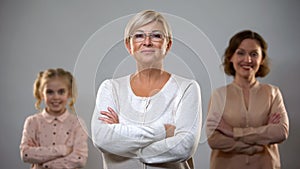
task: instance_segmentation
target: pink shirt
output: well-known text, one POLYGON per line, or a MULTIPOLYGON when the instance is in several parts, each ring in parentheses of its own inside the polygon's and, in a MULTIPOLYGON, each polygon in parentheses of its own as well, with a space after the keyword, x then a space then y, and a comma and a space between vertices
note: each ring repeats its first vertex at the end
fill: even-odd
POLYGON ((215 90, 211 98, 208 114, 208 118, 214 118, 210 115, 215 112, 217 113, 221 113, 226 122, 233 126, 233 138, 228 137, 217 131, 209 129, 207 130, 209 146, 212 148, 210 169, 280 169, 280 157, 278 148, 278 144, 287 139, 289 131, 289 123, 288 116, 281 93, 278 87, 272 85, 256 83, 249 91, 249 104, 247 109, 245 106, 242 89, 234 83, 228 85, 215 90), (281 118, 279 124, 268 124, 269 115, 273 113, 281 113, 281 118))
POLYGON ((88 154, 87 133, 86 133, 83 121, 76 116, 77 115, 72 114, 67 111, 62 115, 57 117, 49 115, 44 109, 41 113, 38 113, 28 117, 25 122, 23 132, 20 148, 21 157, 24 162, 32 163, 31 169, 56 168, 69 168, 73 169, 83 167, 87 160, 88 154), (72 147, 73 150, 70 154, 67 147, 72 147))

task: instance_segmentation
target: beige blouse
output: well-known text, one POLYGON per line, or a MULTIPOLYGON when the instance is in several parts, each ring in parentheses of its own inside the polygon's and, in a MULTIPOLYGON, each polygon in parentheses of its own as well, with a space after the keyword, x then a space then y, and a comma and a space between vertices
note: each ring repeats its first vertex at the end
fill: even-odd
POLYGON ((207 128, 208 143, 212 150, 210 164, 211 169, 280 169, 280 158, 278 148, 278 144, 287 139, 289 131, 289 124, 288 117, 280 90, 273 85, 256 83, 249 91, 249 102, 248 109, 245 106, 242 89, 237 84, 233 83, 215 90, 211 97, 208 113, 208 118, 214 118, 211 113, 220 113, 219 118, 223 115, 224 120, 233 127, 233 132, 234 138, 230 138, 211 128, 207 128), (269 115, 273 113, 281 113, 281 119, 279 124, 268 124, 269 115))

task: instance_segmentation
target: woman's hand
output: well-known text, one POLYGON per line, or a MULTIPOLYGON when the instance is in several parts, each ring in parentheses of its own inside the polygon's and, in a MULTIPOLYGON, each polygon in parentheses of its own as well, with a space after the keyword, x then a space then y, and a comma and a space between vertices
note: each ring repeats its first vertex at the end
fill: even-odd
POLYGON ((268 124, 278 124, 280 122, 281 118, 281 114, 279 113, 273 113, 269 115, 268 124))
POLYGON ((102 111, 99 113, 103 115, 107 117, 99 117, 99 121, 100 120, 107 124, 118 124, 119 122, 118 114, 111 108, 109 107, 106 109, 109 111, 102 111))
POLYGON ((169 124, 164 124, 165 129, 166 133, 166 138, 171 137, 175 136, 174 135, 174 131, 175 133, 176 126, 169 124))
POLYGON ((233 127, 226 122, 223 118, 222 116, 220 120, 220 121, 217 127, 217 131, 218 130, 227 136, 232 137, 233 137, 233 127))
POLYGON ((215 112, 213 113, 212 113, 210 117, 207 120, 207 127, 211 129, 220 131, 220 132, 229 137, 233 137, 233 127, 227 123, 221 115, 215 112))
POLYGON ((67 151, 66 155, 70 154, 73 150, 73 146, 67 146, 67 151))

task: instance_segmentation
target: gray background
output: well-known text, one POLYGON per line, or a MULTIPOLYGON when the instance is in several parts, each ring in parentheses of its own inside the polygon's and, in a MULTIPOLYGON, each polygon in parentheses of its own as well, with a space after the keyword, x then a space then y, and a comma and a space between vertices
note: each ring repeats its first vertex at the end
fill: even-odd
MULTIPOLYGON (((20 160, 19 147, 23 126, 25 118, 35 112, 34 105, 35 100, 32 95, 32 85, 38 72, 45 69, 55 67, 62 67, 74 73, 79 81, 80 98, 77 106, 78 114, 84 118, 89 130, 90 118, 93 108, 95 90, 104 78, 114 77, 122 74, 124 69, 129 72, 134 69, 134 64, 124 49, 121 36, 107 52, 101 63, 94 61, 98 67, 89 74, 77 68, 84 68, 78 63, 78 59, 88 41, 97 31, 113 21, 145 9, 152 9, 185 19, 204 33, 220 58, 230 38, 234 33, 244 29, 252 29, 262 35, 269 44, 269 54, 272 65, 270 74, 260 81, 280 86, 289 115, 290 121, 290 134, 288 140, 280 145, 282 168, 293 169, 299 168, 300 164, 297 157, 300 151, 299 142, 300 132, 298 106, 297 98, 300 94, 298 86, 300 81, 298 73, 300 72, 300 58, 297 50, 300 46, 300 23, 300 2, 296 0, 277 1, 271 0, 258 0, 246 1, 242 0, 214 1, 202 1, 198 0, 186 1, 174 0, 152 1, 130 0, 118 1, 74 0, 47 0, 43 1, 23 0, 0 0, 0 52, 1 60, 0 64, 1 85, 0 90, 1 98, 0 105, 1 117, 0 126, 1 136, 0 140, 1 160, 1 168, 29 168, 29 164, 25 164, 20 160), (92 83, 86 83, 84 75, 93 77, 92 83)), ((205 117, 210 92, 215 87, 211 79, 215 78, 220 70, 219 65, 206 65, 197 59, 198 55, 192 52, 189 45, 175 38, 173 47, 166 64, 167 70, 186 76, 194 77, 199 83, 202 89, 203 107, 203 117, 205 117), (208 67, 215 66, 216 72, 208 71, 208 67), (179 67, 180 63, 185 63, 187 66, 179 67), (172 55, 176 59, 169 59, 172 55)), ((205 136, 202 136, 195 158, 197 168, 208 168, 210 151, 205 140, 205 136)), ((89 139, 89 155, 88 162, 85 168, 90 169, 102 168, 102 160, 100 154, 93 146, 89 139)), ((108 37, 113 36, 115 30, 122 32, 125 25, 118 27, 114 27, 112 31, 104 37, 103 41, 109 41, 108 37)), ((194 32, 187 31, 185 36, 190 36, 194 32)), ((176 28, 176 23, 173 28, 175 36, 176 28)), ((86 65, 86 70, 89 70, 89 65, 86 65)))

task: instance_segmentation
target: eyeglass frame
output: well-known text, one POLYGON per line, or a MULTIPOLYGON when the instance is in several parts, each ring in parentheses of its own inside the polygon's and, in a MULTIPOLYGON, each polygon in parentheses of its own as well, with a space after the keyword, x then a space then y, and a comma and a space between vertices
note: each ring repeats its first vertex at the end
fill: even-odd
POLYGON ((164 40, 166 38, 167 38, 166 34, 161 31, 157 30, 155 31, 154 31, 147 33, 143 31, 138 31, 130 35, 129 38, 133 40, 135 42, 139 42, 137 43, 145 41, 148 36, 150 39, 150 41, 155 42, 160 42, 164 40), (144 40, 136 41, 136 40, 134 36, 138 34, 142 34, 144 36, 143 39, 144 40), (160 33, 158 34, 163 35, 161 36, 163 37, 158 40, 153 40, 156 38, 152 36, 156 34, 154 33, 160 33))

